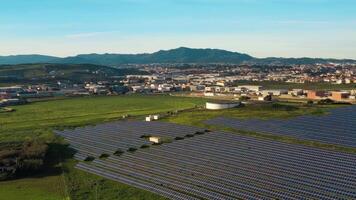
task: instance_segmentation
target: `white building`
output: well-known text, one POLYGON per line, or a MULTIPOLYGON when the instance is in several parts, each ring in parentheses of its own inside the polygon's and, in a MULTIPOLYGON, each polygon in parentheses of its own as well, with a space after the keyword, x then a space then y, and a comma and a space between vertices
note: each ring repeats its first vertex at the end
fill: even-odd
POLYGON ((262 90, 262 86, 254 85, 240 85, 242 86, 238 86, 237 89, 241 91, 247 91, 245 90, 249 91, 258 92, 262 90))

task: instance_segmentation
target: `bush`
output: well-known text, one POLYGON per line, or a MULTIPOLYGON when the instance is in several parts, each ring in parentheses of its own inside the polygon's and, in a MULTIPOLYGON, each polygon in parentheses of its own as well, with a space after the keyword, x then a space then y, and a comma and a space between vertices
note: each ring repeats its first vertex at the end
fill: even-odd
POLYGON ((313 105, 315 103, 311 100, 308 100, 307 103, 309 105, 313 105))
POLYGON ((114 155, 119 156, 125 152, 120 149, 117 150, 114 152, 114 155))
POLYGON ((194 133, 196 134, 194 135, 201 135, 205 134, 205 132, 199 131, 198 131, 194 133))
POLYGON ((102 159, 103 159, 107 158, 111 155, 104 153, 100 155, 99 158, 102 159))
POLYGON ((273 103, 272 106, 273 109, 285 111, 293 111, 298 109, 298 107, 290 105, 286 105, 277 103, 273 103))
POLYGON ((183 137, 175 137, 175 140, 183 140, 185 138, 183 137))
POLYGON ((140 138, 148 139, 148 138, 152 136, 153 135, 147 134, 140 136, 140 138))
POLYGON ((131 147, 126 151, 130 152, 134 152, 138 149, 137 148, 131 147))
POLYGON ((246 96, 243 96, 239 97, 239 100, 241 101, 245 101, 250 100, 250 97, 246 96))
POLYGON ((145 144, 143 145, 139 148, 146 149, 144 148, 149 148, 150 146, 145 144))
POLYGON ((84 161, 89 162, 93 161, 94 159, 95 161, 95 157, 91 156, 87 156, 84 160, 84 161))
POLYGON ((319 105, 323 105, 332 104, 336 103, 334 101, 328 98, 327 99, 323 99, 319 101, 318 102, 319 105))

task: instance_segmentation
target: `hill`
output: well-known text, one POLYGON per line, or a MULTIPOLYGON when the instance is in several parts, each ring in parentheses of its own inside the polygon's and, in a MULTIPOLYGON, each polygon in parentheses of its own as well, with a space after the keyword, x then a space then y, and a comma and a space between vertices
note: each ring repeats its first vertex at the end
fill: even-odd
POLYGON ((0 65, 0 83, 3 82, 21 83, 28 82, 50 82, 60 80, 67 80, 75 82, 78 82, 94 80, 105 80, 109 79, 114 76, 123 76, 129 74, 136 74, 140 72, 136 69, 131 69, 123 68, 119 69, 115 68, 98 65, 86 64, 21 64, 17 65, 0 65))
POLYGON ((254 58, 246 54, 242 54, 223 50, 213 49, 194 49, 183 47, 166 51, 162 50, 151 54, 85 54, 56 60, 55 62, 64 63, 88 63, 104 65, 136 64, 166 63, 241 63, 245 61, 251 60, 254 58))
POLYGON ((180 48, 168 50, 163 50, 150 54, 82 54, 80 55, 62 58, 37 55, 6 56, 0 57, 0 64, 38 63, 55 63, 78 64, 92 64, 99 65, 116 66, 128 64, 142 64, 165 63, 195 63, 199 64, 214 63, 245 64, 270 65, 282 65, 305 64, 328 63, 332 62, 335 63, 356 63, 356 60, 344 59, 345 60, 314 58, 279 58, 275 57, 263 58, 256 58, 246 54, 217 49, 196 49, 184 47, 180 47, 180 48))
POLYGON ((58 57, 49 56, 43 55, 13 55, 9 56, 0 56, 0 65, 4 64, 8 64, 8 65, 12 64, 16 64, 33 63, 46 63, 59 59, 58 57))

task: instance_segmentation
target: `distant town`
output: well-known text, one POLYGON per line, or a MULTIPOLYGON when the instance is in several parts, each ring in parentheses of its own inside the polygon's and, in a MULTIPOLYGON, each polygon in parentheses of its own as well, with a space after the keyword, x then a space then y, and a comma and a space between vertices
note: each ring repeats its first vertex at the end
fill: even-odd
MULTIPOLYGON (((63 78, 58 78, 55 70, 49 71, 47 75, 50 80, 48 83, 30 84, 15 84, 4 87, 0 87, 0 106, 6 106, 25 103, 34 98, 48 98, 62 96, 114 95, 130 94, 135 93, 168 93, 181 94, 191 96, 202 96, 214 98, 221 98, 263 101, 272 101, 277 99, 288 100, 310 100, 315 101, 325 99, 329 99, 333 101, 342 102, 355 103, 356 89, 356 64, 340 64, 331 63, 327 64, 278 66, 236 65, 228 64, 161 64, 129 65, 124 68, 137 69, 137 72, 123 76, 113 76, 105 73, 102 80, 86 81, 79 81, 63 80, 63 78), (309 89, 299 88, 300 84, 322 84, 335 85, 335 87, 309 89), (269 82, 274 84, 273 89, 263 86, 269 82), (283 87, 291 83, 289 87, 283 87), (349 86, 347 87, 337 87, 339 86, 349 86)), ((97 70, 88 72, 94 75, 104 73, 97 70)))

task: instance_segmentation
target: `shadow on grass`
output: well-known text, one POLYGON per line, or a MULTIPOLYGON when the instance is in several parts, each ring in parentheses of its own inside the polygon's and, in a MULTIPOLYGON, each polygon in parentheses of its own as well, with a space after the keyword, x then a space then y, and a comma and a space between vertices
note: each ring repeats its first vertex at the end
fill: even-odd
POLYGON ((15 176, 8 179, 6 180, 11 180, 23 178, 41 178, 51 176, 57 176, 63 173, 64 168, 63 170, 61 163, 62 163, 69 159, 73 158, 73 156, 76 152, 77 151, 69 147, 69 144, 65 144, 60 142, 53 142, 55 143, 50 143, 49 142, 48 147, 44 161, 44 163, 41 168, 37 170, 19 171, 17 172, 15 176))

